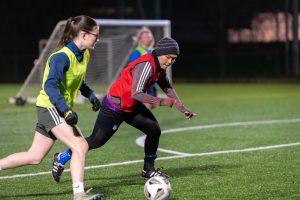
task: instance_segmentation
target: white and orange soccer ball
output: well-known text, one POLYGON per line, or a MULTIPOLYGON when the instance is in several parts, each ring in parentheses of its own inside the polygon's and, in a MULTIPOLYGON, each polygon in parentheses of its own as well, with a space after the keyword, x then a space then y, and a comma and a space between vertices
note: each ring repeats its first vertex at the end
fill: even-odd
POLYGON ((167 178, 160 176, 154 176, 146 181, 144 188, 144 193, 147 199, 150 200, 168 200, 170 197, 172 190, 171 185, 167 178))

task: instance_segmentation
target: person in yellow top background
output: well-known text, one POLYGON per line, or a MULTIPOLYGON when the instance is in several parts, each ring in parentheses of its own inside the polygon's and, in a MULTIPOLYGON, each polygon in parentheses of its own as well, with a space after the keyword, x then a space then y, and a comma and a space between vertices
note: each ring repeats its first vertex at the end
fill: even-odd
POLYGON ((150 53, 153 51, 154 44, 155 42, 154 37, 152 32, 149 28, 145 27, 142 27, 138 32, 136 37, 135 40, 137 40, 138 44, 137 46, 131 54, 130 59, 129 57, 129 62, 133 62, 134 61, 138 58, 145 54, 150 53))
MULTIPOLYGON (((153 46, 154 47, 155 40, 152 32, 149 28, 145 27, 142 27, 137 34, 136 39, 138 43, 137 47, 134 50, 131 54, 129 60, 129 62, 133 62, 134 61, 138 58, 148 53, 150 53, 154 50, 153 46)), ((145 92, 148 94, 156 97, 157 95, 157 88, 156 83, 153 83, 149 89, 145 92)), ((153 105, 146 103, 143 104, 149 109, 153 109, 154 107, 153 105)))
POLYGON ((72 155, 70 167, 73 186, 73 200, 92 199, 102 199, 102 195, 98 193, 96 194, 87 194, 84 190, 84 183, 83 185, 85 156, 88 150, 88 145, 85 139, 81 134, 79 129, 76 125, 78 121, 78 117, 73 108, 79 89, 82 95, 88 98, 92 104, 92 109, 97 112, 100 108, 100 102, 91 89, 84 82, 87 68, 90 58, 89 50, 93 50, 95 45, 99 40, 99 27, 94 19, 88 16, 82 15, 74 17, 70 17, 67 21, 62 37, 58 45, 56 50, 47 60, 43 76, 42 87, 38 96, 36 105, 38 121, 36 125, 34 138, 31 146, 28 151, 12 154, 0 160, 0 170, 2 170, 29 165, 39 164, 48 153, 54 144, 56 139, 61 140, 66 146, 72 150, 72 155))

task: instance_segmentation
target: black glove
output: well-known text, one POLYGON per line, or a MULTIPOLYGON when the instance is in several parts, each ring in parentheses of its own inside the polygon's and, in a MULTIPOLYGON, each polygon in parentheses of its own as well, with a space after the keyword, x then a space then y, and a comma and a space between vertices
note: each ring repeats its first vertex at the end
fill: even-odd
POLYGON ((100 106, 102 106, 100 101, 99 100, 94 94, 93 92, 92 94, 91 94, 89 99, 92 104, 92 110, 96 112, 97 111, 102 107, 100 106))
POLYGON ((72 125, 76 125, 78 121, 78 117, 76 112, 71 110, 70 108, 69 110, 64 113, 64 117, 67 124, 72 125))

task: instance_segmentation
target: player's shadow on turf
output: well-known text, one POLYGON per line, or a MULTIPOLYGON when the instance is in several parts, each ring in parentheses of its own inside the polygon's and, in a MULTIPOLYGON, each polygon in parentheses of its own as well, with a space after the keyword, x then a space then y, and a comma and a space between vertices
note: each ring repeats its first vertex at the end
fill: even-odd
MULTIPOLYGON (((97 191, 102 193, 103 194, 105 198, 110 197, 113 199, 114 195, 119 193, 119 190, 122 190, 122 188, 130 186, 138 186, 138 187, 142 186, 142 190, 145 183, 145 181, 140 175, 140 174, 135 173, 131 173, 123 176, 112 176, 108 177, 104 176, 97 178, 85 178, 85 181, 94 181, 93 185, 90 186, 93 187, 93 191, 97 191), (100 184, 95 184, 95 183, 99 183, 100 184)), ((136 197, 128 197, 128 199, 136 199, 136 197)))
MULTIPOLYGON (((108 177, 103 176, 98 178, 87 178, 84 180, 94 181, 100 184, 96 185, 93 185, 94 190, 103 193, 105 197, 111 196, 112 197, 117 194, 119 190, 125 186, 123 185, 130 186, 138 186, 142 188, 147 180, 141 177, 140 173, 129 173, 125 175, 110 176, 108 177)), ((177 177, 191 176, 198 176, 210 174, 223 173, 224 170, 228 170, 234 169, 240 167, 237 165, 200 165, 196 166, 177 168, 165 168, 164 172, 168 175, 171 182, 177 177)), ((175 200, 177 198, 171 198, 175 200)))
MULTIPOLYGON (((50 196, 53 196, 57 198, 60 195, 72 194, 72 193, 71 189, 70 191, 61 192, 51 193, 46 193, 48 192, 43 193, 39 193, 25 194, 8 195, 0 195, 0 199, 2 200, 3 199, 8 199, 23 198, 21 199, 25 198, 34 197, 36 198, 39 197, 39 199, 49 199, 50 196)), ((66 199, 66 197, 63 197, 63 199, 66 199)))
POLYGON ((187 167, 180 168, 174 168, 166 169, 165 171, 171 178, 182 177, 182 176, 197 175, 209 174, 213 173, 213 174, 217 173, 221 173, 226 169, 234 169, 240 167, 237 165, 216 165, 210 164, 212 165, 203 165, 187 167))

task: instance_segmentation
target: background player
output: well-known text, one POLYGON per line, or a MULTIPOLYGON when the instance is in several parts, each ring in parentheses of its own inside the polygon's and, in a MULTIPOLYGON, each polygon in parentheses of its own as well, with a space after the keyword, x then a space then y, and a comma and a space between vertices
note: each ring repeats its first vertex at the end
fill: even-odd
MULTIPOLYGON (((153 47, 155 42, 153 35, 153 34, 149 28, 145 27, 143 27, 138 33, 137 35, 138 45, 134 50, 131 55, 129 59, 129 62, 133 62, 134 61, 141 56, 142 56, 153 51, 153 47)), ((157 96, 157 88, 156 83, 153 83, 146 92, 148 94, 149 94, 153 96, 157 96)), ((146 103, 145 103, 143 104, 149 109, 155 108, 150 104, 146 103)))

